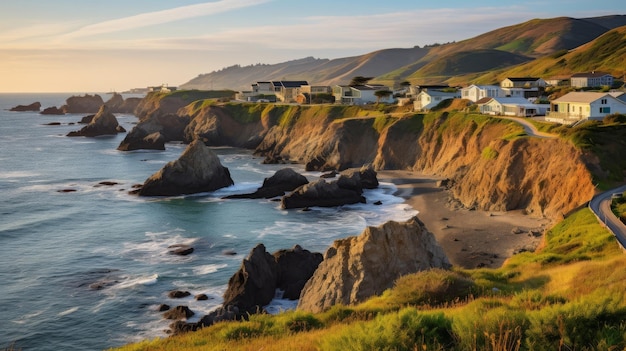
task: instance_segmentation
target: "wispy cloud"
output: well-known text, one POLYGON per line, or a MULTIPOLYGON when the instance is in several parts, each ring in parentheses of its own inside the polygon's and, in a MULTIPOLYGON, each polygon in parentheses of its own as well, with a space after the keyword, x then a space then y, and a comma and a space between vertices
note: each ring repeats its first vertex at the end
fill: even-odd
POLYGON ((197 17, 212 15, 242 8, 259 5, 272 0, 220 0, 220 1, 197 4, 141 14, 102 22, 86 26, 63 36, 65 38, 76 38, 129 30, 172 22, 197 17))

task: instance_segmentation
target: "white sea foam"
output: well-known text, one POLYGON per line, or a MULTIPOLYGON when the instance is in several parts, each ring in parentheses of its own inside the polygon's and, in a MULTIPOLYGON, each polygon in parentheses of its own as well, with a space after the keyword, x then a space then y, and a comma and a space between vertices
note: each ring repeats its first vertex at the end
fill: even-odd
POLYGON ((113 286, 114 289, 124 289, 133 288, 139 286, 144 286, 153 285, 157 283, 159 276, 158 274, 153 274, 151 275, 135 276, 131 276, 123 277, 120 283, 113 286))
POLYGON ((123 244, 124 248, 121 253, 125 256, 128 256, 137 261, 147 262, 152 264, 168 262, 187 262, 193 260, 193 256, 182 256, 169 254, 173 245, 191 245, 199 239, 195 238, 187 238, 182 236, 184 230, 180 229, 174 229, 174 230, 162 232, 147 232, 145 241, 137 243, 135 242, 127 242, 123 244))
POLYGON ((217 271, 228 266, 228 264, 210 264, 208 265, 204 265, 198 266, 193 268, 193 272, 197 275, 205 275, 217 272, 217 271))
POLYGON ((57 314, 59 316, 65 316, 75 312, 79 310, 79 307, 73 307, 69 309, 68 309, 57 314))
POLYGON ((23 178, 27 178, 39 176, 40 174, 38 173, 26 171, 8 171, 4 172, 0 172, 0 179, 6 179, 23 178))

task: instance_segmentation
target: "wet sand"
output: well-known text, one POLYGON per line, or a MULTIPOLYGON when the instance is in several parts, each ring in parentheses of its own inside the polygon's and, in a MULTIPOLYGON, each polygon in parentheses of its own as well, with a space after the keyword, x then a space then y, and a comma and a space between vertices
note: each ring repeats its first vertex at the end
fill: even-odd
POLYGON ((436 186, 438 179, 431 176, 427 176, 411 171, 378 171, 378 181, 395 184, 398 189, 396 195, 404 198, 406 202, 419 212, 418 217, 435 236, 453 265, 465 268, 487 267, 494 268, 500 267, 506 259, 523 250, 534 250, 540 243, 542 234, 549 226, 549 220, 536 218, 528 216, 519 211, 497 212, 490 211, 468 210, 463 208, 449 197, 449 193, 445 188, 436 186))

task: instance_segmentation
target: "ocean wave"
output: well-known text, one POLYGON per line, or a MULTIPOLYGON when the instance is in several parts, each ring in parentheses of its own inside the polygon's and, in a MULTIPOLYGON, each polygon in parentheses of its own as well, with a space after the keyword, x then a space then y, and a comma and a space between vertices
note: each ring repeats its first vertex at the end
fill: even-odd
POLYGON ((228 264, 208 264, 210 265, 205 265, 197 266, 192 269, 195 275, 205 275, 217 272, 217 271, 228 266, 228 264))
POLYGON ((28 178, 40 176, 40 175, 41 174, 30 171, 6 171, 4 172, 0 171, 0 179, 7 179, 24 178, 28 178))

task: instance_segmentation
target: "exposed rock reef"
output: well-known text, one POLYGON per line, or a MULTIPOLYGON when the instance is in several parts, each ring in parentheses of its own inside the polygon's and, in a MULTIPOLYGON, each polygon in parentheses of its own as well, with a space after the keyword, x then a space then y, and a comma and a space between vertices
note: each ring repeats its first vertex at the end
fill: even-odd
POLYGON ((18 105, 10 109, 10 111, 19 112, 38 111, 40 111, 41 107, 41 103, 39 102, 35 102, 28 105, 18 105))
POLYGON ((92 95, 87 94, 83 96, 72 96, 66 99, 66 104, 61 108, 67 113, 92 113, 97 112, 104 103, 104 102, 101 96, 96 94, 92 95))
POLYGON ((151 118, 141 121, 127 134, 125 138, 120 144, 117 149, 121 151, 129 151, 141 149, 146 149, 165 150, 165 142, 174 141, 183 141, 183 133, 189 121, 188 117, 181 117, 175 114, 157 114, 151 118))
POLYGON ((378 187, 378 182, 376 174, 371 165, 367 165, 357 170, 352 169, 342 172, 336 181, 328 182, 323 178, 315 182, 303 185, 281 199, 281 207, 286 209, 312 207, 312 206, 331 207, 357 203, 365 203, 366 199, 362 194, 364 189, 372 189, 378 187))
POLYGON ((133 192, 141 196, 171 196, 213 191, 234 184, 227 167, 222 166, 218 156, 207 146, 201 140, 196 140, 189 145, 178 159, 167 164, 160 170, 148 178, 144 183, 142 187, 133 192))
POLYGON ((392 287, 395 280, 404 275, 433 268, 443 268, 448 270, 451 266, 443 250, 436 241, 433 234, 429 232, 419 218, 415 217, 404 223, 391 221, 377 227, 367 227, 361 235, 335 241, 324 255, 324 259, 302 291, 297 309, 318 313, 336 304, 349 305, 359 303, 392 287))
POLYGON ((111 113, 106 105, 102 105, 96 115, 92 118, 90 123, 78 131, 73 131, 67 134, 67 136, 74 137, 78 136, 93 137, 104 135, 114 135, 121 132, 125 132, 124 128, 120 126, 115 116, 111 113))

